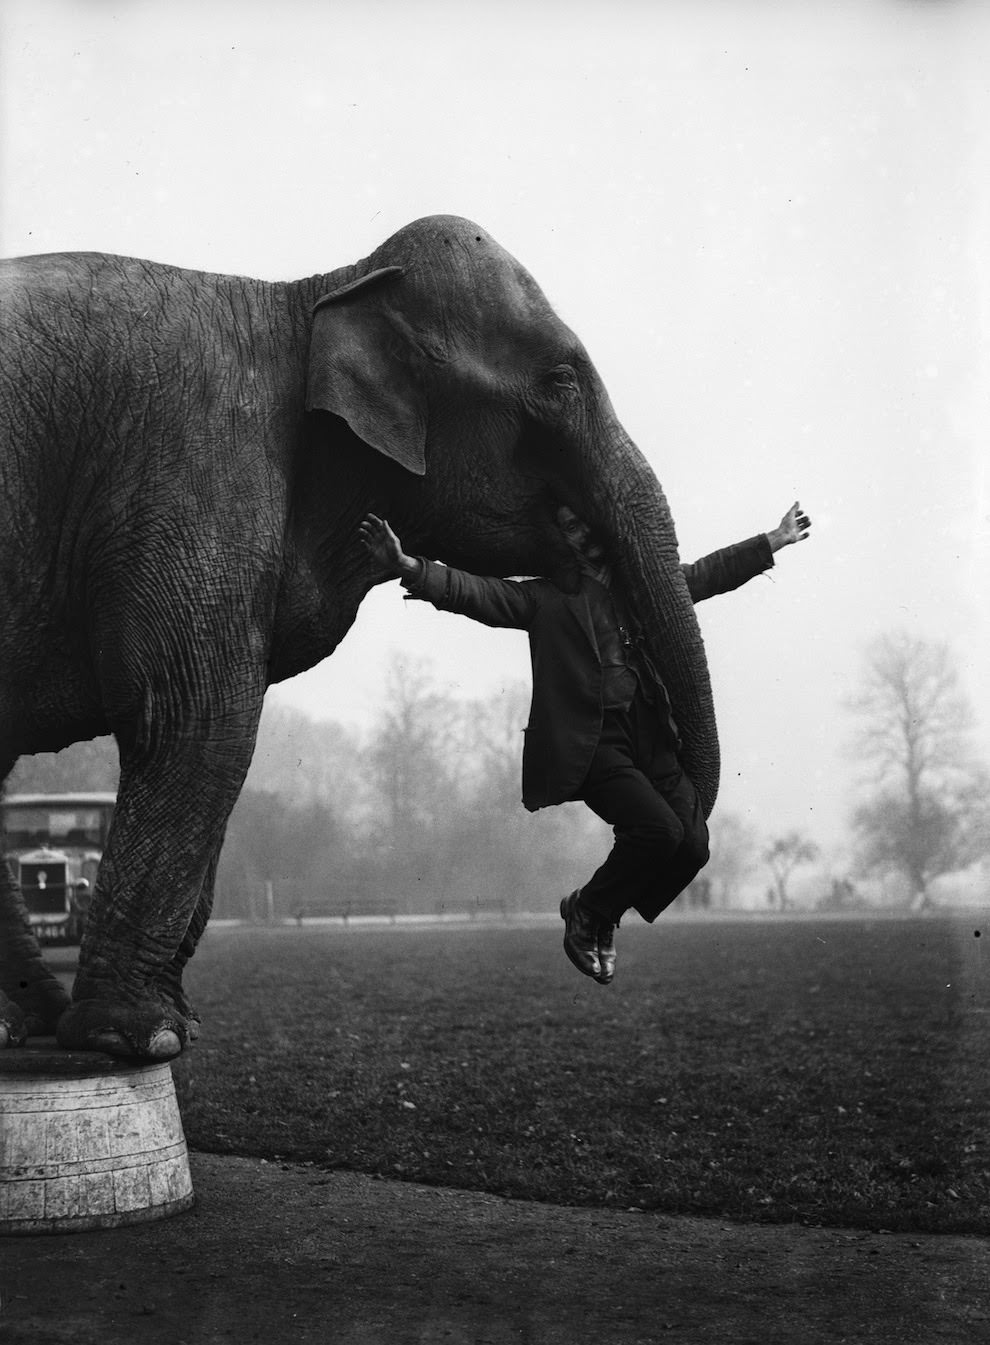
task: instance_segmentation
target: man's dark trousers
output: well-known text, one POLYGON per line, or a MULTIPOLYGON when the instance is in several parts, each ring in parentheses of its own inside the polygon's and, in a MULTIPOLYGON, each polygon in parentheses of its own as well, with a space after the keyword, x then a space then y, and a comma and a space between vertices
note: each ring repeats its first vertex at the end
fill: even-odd
POLYGON ((616 924, 627 909, 634 908, 651 923, 693 879, 709 859, 708 830, 694 787, 678 762, 672 733, 665 717, 638 692, 629 708, 605 710, 601 736, 579 797, 614 829, 615 841, 609 856, 581 891, 581 903, 609 923, 616 924))

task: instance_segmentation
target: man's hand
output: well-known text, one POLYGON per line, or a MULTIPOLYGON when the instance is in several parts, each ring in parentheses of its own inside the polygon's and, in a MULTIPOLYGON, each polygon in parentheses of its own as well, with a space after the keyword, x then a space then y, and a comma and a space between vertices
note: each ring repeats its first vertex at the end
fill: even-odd
POLYGON ((360 538, 366 549, 376 575, 383 578, 404 577, 416 577, 421 566, 417 559, 404 555, 399 538, 386 521, 370 513, 359 524, 360 538))
POLYGON ((801 509, 800 504, 796 501, 785 514, 777 528, 767 533, 772 553, 783 547, 806 539, 809 535, 811 523, 810 519, 801 509))

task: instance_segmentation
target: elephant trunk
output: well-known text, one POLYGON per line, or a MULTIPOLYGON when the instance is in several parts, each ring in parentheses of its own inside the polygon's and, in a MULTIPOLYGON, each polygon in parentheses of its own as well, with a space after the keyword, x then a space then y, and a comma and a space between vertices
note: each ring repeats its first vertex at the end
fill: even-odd
POLYGON ((681 568, 674 525, 663 490, 639 449, 622 432, 609 445, 607 468, 593 472, 587 486, 593 521, 601 528, 623 593, 627 596, 643 629, 649 652, 667 689, 682 742, 680 755, 684 768, 696 787, 706 817, 711 813, 718 791, 720 763, 717 729, 707 659, 693 603, 681 568))

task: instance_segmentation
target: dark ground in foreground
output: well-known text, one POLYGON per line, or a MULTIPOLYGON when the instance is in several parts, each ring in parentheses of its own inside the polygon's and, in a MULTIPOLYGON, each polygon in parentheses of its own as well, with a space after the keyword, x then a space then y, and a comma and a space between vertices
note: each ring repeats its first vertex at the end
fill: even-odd
POLYGON ((794 1222, 889 1231, 990 1235, 990 974, 980 922, 941 915, 934 918, 675 919, 622 927, 617 981, 605 991, 577 974, 562 953, 560 919, 546 923, 341 929, 212 929, 189 970, 188 987, 203 1016, 203 1036, 173 1069, 187 1140, 200 1151, 285 1161, 551 1203, 753 1222, 794 1222))
POLYGON ((654 1214, 568 1208, 241 1158, 193 1154, 197 1208, 166 1221, 100 1232, 0 1239, 0 1340, 9 1345, 214 1345, 224 1342, 331 1342, 335 1345, 446 1342, 450 1345, 573 1345, 577 1342, 648 1345, 653 1342, 806 1345, 935 1345, 990 1340, 990 1239, 743 1225, 654 1214))
MULTIPOLYGON (((350 1345, 408 1342, 465 1345, 682 1342, 919 1345, 990 1340, 990 1237, 732 1222, 652 1210, 563 1205, 420 1183, 411 1171, 403 1183, 320 1164, 194 1152, 191 1161, 198 1202, 195 1210, 163 1222, 85 1234, 0 1238, 0 1343, 12 1345, 211 1345, 221 1342, 308 1341, 350 1345)), ((297 976, 311 953, 324 1008, 355 1015, 355 996, 342 994, 344 974, 369 988, 376 1051, 369 1051, 373 1100, 411 1093, 419 1068, 390 1067, 388 1058, 412 1064, 424 1016, 402 1000, 418 982, 404 961, 424 954, 402 935, 344 945, 336 948, 330 977, 319 941, 278 938, 297 976)), ((915 1037, 883 1032, 888 1086, 910 1075, 929 1137, 933 1118, 957 1117, 957 1088, 966 1083, 969 1124, 982 1119, 982 1093, 971 1091, 984 1072, 984 1000, 970 1002, 974 975, 952 955, 954 1006, 944 1017, 944 1049, 907 1050, 915 1037)), ((302 1045, 276 1020, 252 1018, 252 1053, 224 1055, 225 1007, 237 1026, 236 996, 223 996, 211 1014, 209 1046, 175 1068, 213 1086, 231 1086, 217 1060, 249 1073, 276 1050, 290 1057, 302 1045)), ((491 1003, 491 984, 449 943, 439 965, 435 942, 423 936, 434 963, 432 1015, 465 1011, 467 993, 491 1003)), ((225 964, 241 973, 240 994, 256 1005, 263 980, 244 958, 275 974, 270 938, 244 937, 201 959, 204 980, 225 964)), ((860 1039, 876 1041, 891 991, 883 984, 845 1000, 864 1032, 830 1037, 822 1058, 833 1071, 860 1039)), ((793 996, 780 1000, 788 966, 779 957, 796 932, 758 962, 772 969, 773 995, 763 982, 738 986, 739 1010, 771 1001, 779 1017, 804 1008, 810 978, 796 976, 793 996)), ((306 1115, 286 1093, 287 1081, 267 1078, 264 1103, 234 1109, 255 1144, 289 1107, 294 1129, 306 1115)), ((690 1003, 719 949, 709 949, 693 972, 689 934, 673 939, 666 994, 690 1003)), ((613 1019, 642 1010, 652 970, 630 948, 628 1006, 617 996, 608 1002, 608 1041, 624 1040, 613 1019)), ((489 977, 538 953, 543 942, 507 933, 484 940, 489 977)), ((903 1033, 916 1032, 916 994, 902 965, 892 984, 903 1033)), ((852 964, 848 940, 839 951, 838 931, 809 931, 815 948, 832 948, 845 984, 852 964)), ((467 1057, 462 1030, 451 1063, 467 1059, 505 1085, 504 1060, 488 1061, 489 1049, 467 1057)), ((436 1130, 424 1088, 412 1112, 393 1102, 395 1116, 436 1130)), ((963 946, 934 931, 922 935, 931 952, 963 946)), ((526 1041, 553 1045, 559 1032, 543 1023, 526 1041)), ((315 1064, 311 1048, 289 1077, 310 1078, 315 1064)), ((359 1096, 355 1123, 382 1113, 359 1096)), ((738 966, 746 941, 735 935, 727 947, 738 966)), ((771 1039, 749 1022, 739 1041, 771 1039)), ((805 1032, 813 1055, 820 1025, 815 1019, 805 1032)), ((428 1036, 429 1058, 442 1061, 435 1033, 428 1036)), ((985 1127, 981 1126, 973 1162, 983 1159, 985 1127)), ((586 1012, 565 1002, 554 1017, 586 1012)), ((184 1114, 191 1143, 198 1112, 184 1114)), ((542 971, 541 994, 551 988, 553 971, 542 971)), ((335 1127, 341 1124, 341 1097, 333 1097, 335 1127)), ((723 973, 715 983, 723 999, 730 981, 723 973)), ((566 1101, 569 1086, 564 1075, 555 1087, 566 1101)), ((481 1099, 490 1120, 492 1089, 481 1099)))

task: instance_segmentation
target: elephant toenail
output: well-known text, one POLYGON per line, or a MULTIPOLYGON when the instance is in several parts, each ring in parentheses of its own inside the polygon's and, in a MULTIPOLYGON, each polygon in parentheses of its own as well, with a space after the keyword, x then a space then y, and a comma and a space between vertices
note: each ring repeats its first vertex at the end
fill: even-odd
POLYGON ((155 1034, 149 1042, 148 1054, 156 1060, 165 1060, 180 1054, 182 1047, 180 1039, 176 1032, 166 1029, 155 1034))

